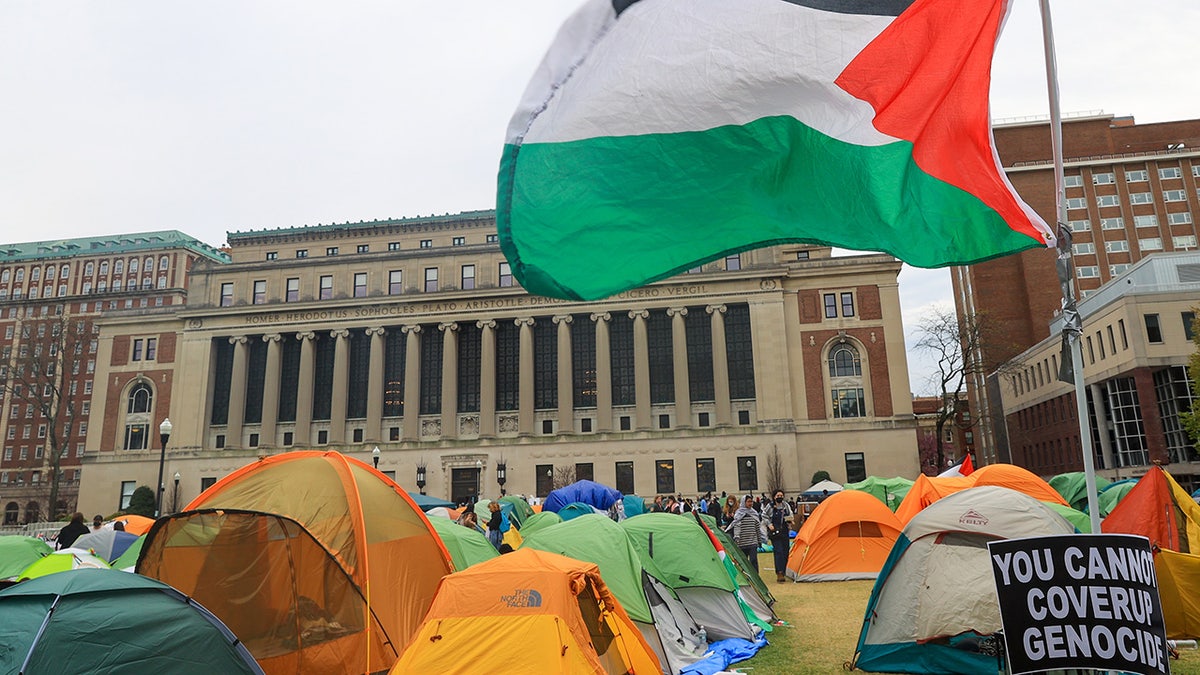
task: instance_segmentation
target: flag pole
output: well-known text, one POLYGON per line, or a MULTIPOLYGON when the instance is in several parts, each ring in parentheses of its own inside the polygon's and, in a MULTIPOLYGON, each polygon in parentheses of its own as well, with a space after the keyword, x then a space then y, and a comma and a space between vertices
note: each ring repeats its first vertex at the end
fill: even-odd
POLYGON ((1082 320, 1077 310, 1074 286, 1074 269, 1071 244, 1071 233, 1066 224, 1066 207, 1062 137, 1062 123, 1054 42, 1049 0, 1039 0, 1042 23, 1049 103, 1055 189, 1058 256, 1056 266, 1063 297, 1062 304, 1062 336, 1063 346, 1059 379, 1074 384, 1088 506, 1092 533, 1100 533, 1100 518, 1091 430, 1088 418, 1083 371, 1083 363, 1081 346, 1082 320))

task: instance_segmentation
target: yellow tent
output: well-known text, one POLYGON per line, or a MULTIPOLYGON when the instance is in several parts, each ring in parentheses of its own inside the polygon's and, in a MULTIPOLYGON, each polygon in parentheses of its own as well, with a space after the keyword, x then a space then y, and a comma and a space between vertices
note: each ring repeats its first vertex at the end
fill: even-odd
POLYGON ((521 549, 445 577, 418 633, 391 670, 391 674, 515 674, 540 673, 657 675, 663 672, 658 660, 621 606, 603 582, 597 565, 538 550, 521 549))

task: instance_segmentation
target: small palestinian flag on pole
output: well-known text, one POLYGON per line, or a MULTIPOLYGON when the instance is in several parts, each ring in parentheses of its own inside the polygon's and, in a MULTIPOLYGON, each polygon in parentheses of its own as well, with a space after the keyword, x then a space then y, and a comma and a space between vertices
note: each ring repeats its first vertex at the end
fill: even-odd
POLYGON ((988 106, 991 60, 1009 3, 1004 0, 590 0, 562 27, 510 122, 499 172, 497 214, 500 243, 519 281, 530 293, 570 299, 597 299, 673 275, 736 252, 788 241, 888 252, 919 268, 967 264, 1055 243, 1053 231, 1015 194, 994 153, 988 106))
POLYGON ((738 603, 747 622, 765 632, 772 632, 773 628, 770 624, 758 617, 743 597, 739 580, 740 573, 735 566, 720 541, 703 520, 698 511, 692 511, 694 517, 707 536, 717 553, 718 557, 730 578, 733 584, 738 603))

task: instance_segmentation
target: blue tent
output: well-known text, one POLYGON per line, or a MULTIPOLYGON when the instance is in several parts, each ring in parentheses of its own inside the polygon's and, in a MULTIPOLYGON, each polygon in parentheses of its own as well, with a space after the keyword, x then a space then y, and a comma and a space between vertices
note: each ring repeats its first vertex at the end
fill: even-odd
POLYGON ((580 516, 593 514, 597 512, 588 504, 580 502, 574 502, 563 507, 556 512, 564 521, 571 520, 580 516))
POLYGON ((632 517, 646 512, 645 503, 644 499, 635 495, 626 495, 622 498, 625 517, 632 517))
POLYGON ((603 511, 607 511, 618 500, 622 498, 621 493, 613 488, 587 480, 581 480, 567 486, 552 491, 543 502, 543 511, 557 512, 567 505, 576 502, 587 504, 603 511))

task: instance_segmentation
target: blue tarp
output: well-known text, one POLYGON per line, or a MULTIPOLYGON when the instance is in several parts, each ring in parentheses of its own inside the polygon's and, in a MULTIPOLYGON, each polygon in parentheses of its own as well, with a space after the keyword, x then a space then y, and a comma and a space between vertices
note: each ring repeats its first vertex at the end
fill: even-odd
POLYGON ((567 486, 552 491, 543 502, 543 511, 557 512, 568 504, 579 502, 589 505, 606 512, 617 500, 621 499, 621 493, 613 488, 587 480, 581 480, 567 486))
POLYGON ((762 648, 768 645, 768 641, 760 633, 757 639, 753 641, 737 638, 731 638, 715 642, 709 645, 708 655, 703 659, 683 667, 680 671, 680 675, 711 675, 725 670, 732 664, 751 658, 762 648))

